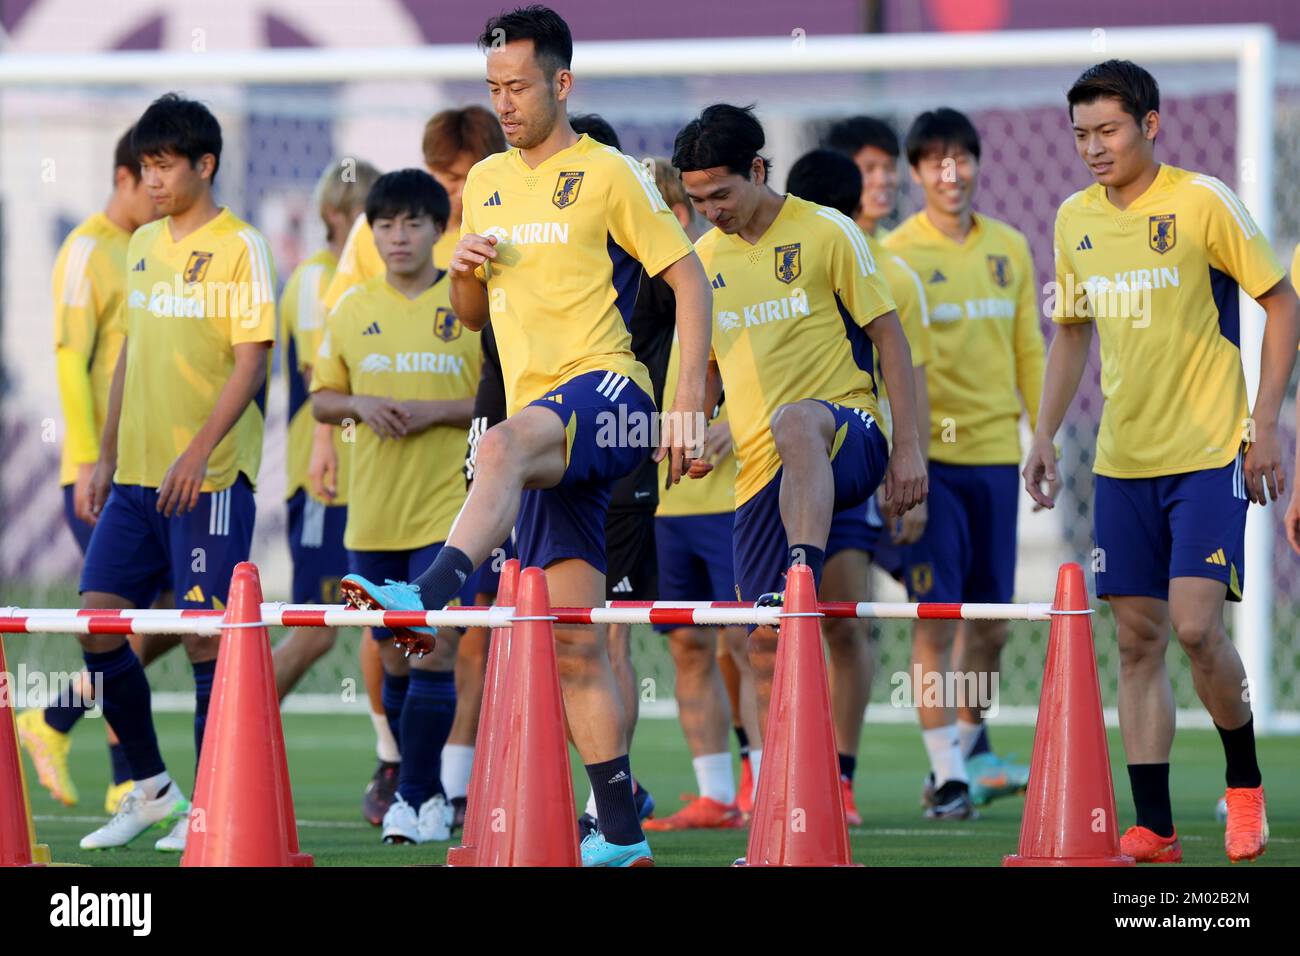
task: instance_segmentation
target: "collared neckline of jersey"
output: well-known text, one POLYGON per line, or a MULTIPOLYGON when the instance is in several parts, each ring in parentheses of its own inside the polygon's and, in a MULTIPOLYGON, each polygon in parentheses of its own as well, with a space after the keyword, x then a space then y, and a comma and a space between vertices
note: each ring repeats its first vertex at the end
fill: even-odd
POLYGON ((974 247, 987 229, 982 215, 972 210, 971 215, 971 228, 962 241, 959 242, 939 229, 922 209, 915 216, 919 226, 930 238, 948 245, 957 250, 966 250, 974 247))
POLYGON ((1124 209, 1117 208, 1109 199, 1106 187, 1094 183, 1098 188, 1099 201, 1102 208, 1109 214, 1114 217, 1133 215, 1137 209, 1163 195, 1164 188, 1167 184, 1171 168, 1169 164, 1161 163, 1155 177, 1145 190, 1124 209))
POLYGON ((723 237, 742 249, 751 250, 759 248, 775 233, 779 225, 787 215, 787 211, 796 204, 791 201, 793 197, 788 192, 783 195, 782 205, 777 214, 764 232, 755 242, 750 243, 738 234, 726 234, 719 231, 723 237))
POLYGON ((172 216, 167 216, 162 221, 162 231, 166 242, 173 247, 189 244, 219 223, 233 216, 228 207, 221 206, 217 215, 179 240, 174 238, 171 229, 172 216))
POLYGON ((379 285, 388 293, 404 304, 410 306, 418 303, 433 292, 443 280, 448 273, 439 269, 433 282, 417 296, 413 298, 409 297, 390 283, 386 271, 382 279, 384 280, 379 285))
MULTIPOLYGON (((527 175, 535 175, 554 163, 561 162, 577 153, 584 144, 596 144, 586 133, 581 133, 576 142, 546 158, 535 167, 530 166, 522 159, 522 151, 516 147, 511 149, 508 154, 509 161, 517 165, 520 171, 527 175)), ((586 147, 581 151, 586 152, 586 147)))

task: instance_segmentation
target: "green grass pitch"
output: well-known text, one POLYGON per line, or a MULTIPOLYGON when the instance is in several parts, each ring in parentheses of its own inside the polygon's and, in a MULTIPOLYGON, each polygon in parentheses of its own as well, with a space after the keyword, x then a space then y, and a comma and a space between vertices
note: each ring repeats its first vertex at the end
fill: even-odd
MULTIPOLYGON (((927 764, 916 727, 868 724, 863 737, 855 795, 866 824, 849 832, 855 860, 871 866, 994 866, 1017 848, 1023 798, 1007 798, 985 808, 980 821, 941 824, 923 820, 918 804, 919 787, 927 764)), ((382 866, 443 863, 447 844, 389 847, 380 844, 378 831, 359 818, 360 794, 374 767, 374 741, 369 721, 365 717, 287 714, 284 719, 301 845, 318 866, 382 866)), ((112 851, 82 852, 77 841, 105 818, 102 805, 108 770, 102 722, 87 720, 75 729, 71 767, 82 797, 78 807, 65 808, 51 800, 27 765, 38 839, 50 845, 55 862, 111 866, 176 866, 179 858, 152 850, 158 830, 142 836, 133 847, 112 851)), ((1213 808, 1223 789, 1221 748, 1214 731, 1184 730, 1177 735, 1173 757, 1174 810, 1188 865, 1228 865, 1213 808)), ((1300 737, 1262 738, 1259 752, 1266 779, 1271 836, 1268 852, 1258 865, 1297 865, 1300 857, 1300 737)), ((675 720, 643 720, 637 730, 632 756, 637 777, 654 793, 661 814, 675 810, 679 794, 695 789, 688 753, 675 720)), ((697 832, 650 835, 658 866, 724 866, 745 853, 745 831, 697 832)), ((156 722, 165 758, 188 793, 192 793, 192 721, 186 714, 159 714, 156 722)), ((1133 820, 1118 732, 1111 732, 1110 744, 1121 828, 1133 820)), ((991 734, 999 751, 1028 755, 1032 745, 1032 728, 995 726, 991 734)), ((586 799, 587 786, 575 761, 575 794, 579 804, 586 799)))

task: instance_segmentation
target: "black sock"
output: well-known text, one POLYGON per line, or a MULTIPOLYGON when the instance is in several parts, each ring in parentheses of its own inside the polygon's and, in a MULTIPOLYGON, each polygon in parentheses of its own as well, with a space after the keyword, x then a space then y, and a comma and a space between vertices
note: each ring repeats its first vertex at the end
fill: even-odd
POLYGON ((1262 776, 1258 765, 1252 716, 1244 725, 1234 730, 1226 730, 1216 724, 1216 728, 1221 738, 1226 760, 1225 782, 1229 788, 1254 788, 1262 785, 1262 776))
POLYGON ((988 753, 992 751, 991 745, 988 734, 986 722, 981 722, 979 731, 972 746, 971 752, 967 755, 967 759, 984 753, 988 753))
POLYGON ((586 766, 595 799, 600 829, 609 843, 619 846, 631 846, 644 840, 633 795, 629 756, 625 754, 611 760, 586 766))
POLYGON ((855 755, 838 754, 839 770, 841 778, 852 781, 855 773, 857 760, 855 755))
POLYGON ((432 672, 412 669, 401 715, 402 758, 400 769, 398 793, 417 811, 427 799, 444 792, 441 782, 441 753, 452 726, 457 705, 453 671, 432 672))
POLYGON ((433 564, 411 583, 419 587, 421 601, 426 610, 442 610, 447 604, 462 588, 475 569, 471 559, 462 551, 452 546, 443 546, 435 558, 433 564))
POLYGON ((215 659, 208 661, 191 663, 195 682, 195 697, 196 703, 194 721, 194 736, 196 759, 196 765, 201 753, 213 682, 217 662, 215 659))
POLYGON ((58 698, 44 709, 44 719, 46 724, 54 730, 67 734, 93 705, 93 701, 88 699, 88 695, 82 695, 79 702, 74 703, 73 685, 70 681, 61 690, 58 698))
POLYGON ((740 756, 743 758, 749 756, 749 738, 743 726, 735 726, 733 729, 738 742, 740 756))
POLYGON ((109 752, 113 783, 117 785, 131 780, 131 771, 121 744, 109 744, 109 752))
POLYGON ((788 565, 805 564, 813 571, 815 584, 819 590, 825 558, 825 550, 805 544, 791 546, 789 556, 788 565))
POLYGON ((400 751, 401 741, 400 731, 401 715, 408 690, 410 678, 406 675, 396 675, 384 672, 381 690, 381 700, 387 722, 400 751))
POLYGON ((152 720, 150 687, 142 665, 129 644, 125 643, 115 650, 103 653, 84 652, 83 657, 90 676, 102 675, 102 707, 105 718, 118 736, 134 780, 143 780, 161 773, 165 770, 152 720))
POLYGON ((1169 786, 1169 763, 1152 764, 1131 764, 1127 766, 1135 808, 1137 825, 1148 829, 1162 837, 1168 838, 1174 834, 1169 786))

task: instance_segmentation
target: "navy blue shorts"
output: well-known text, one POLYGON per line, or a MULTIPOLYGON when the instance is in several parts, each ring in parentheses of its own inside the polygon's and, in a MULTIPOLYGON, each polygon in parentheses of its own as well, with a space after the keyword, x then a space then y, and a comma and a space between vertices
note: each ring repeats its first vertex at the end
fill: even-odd
POLYGON ((75 512, 74 493, 74 484, 62 485, 63 497, 63 506, 65 521, 77 544, 83 556, 87 553, 94 526, 78 518, 75 512))
POLYGON ((1014 588, 1020 479, 1017 465, 956 465, 930 461, 929 470, 928 518, 921 540, 902 549, 905 572, 904 582, 912 601, 1002 603, 1010 602, 1014 588))
POLYGON ((493 550, 486 561, 478 568, 473 578, 477 578, 477 593, 483 594, 494 597, 498 593, 500 575, 506 561, 516 557, 516 549, 512 538, 507 538, 503 544, 493 550))
POLYGON ((875 498, 874 493, 867 501, 833 515, 832 521, 825 550, 825 557, 828 562, 834 555, 846 550, 860 550, 869 554, 879 539, 880 533, 880 525, 873 526, 871 522, 871 513, 875 498))
MULTIPOLYGON (((733 537, 733 556, 739 600, 751 601, 768 592, 782 591, 789 558, 789 547, 780 515, 779 498, 782 470, 778 472, 766 486, 736 510, 733 537)), ((834 479, 836 515, 864 504, 874 493, 885 473, 889 452, 888 443, 872 416, 863 411, 823 402, 835 415, 837 425, 836 440, 831 462, 834 479)), ((853 535, 853 518, 844 537, 855 547, 866 549, 866 542, 858 542, 853 535)))
MULTIPOLYGON (((383 584, 388 580, 408 582, 414 580, 432 564, 445 542, 437 542, 421 548, 383 551, 370 551, 348 550, 348 573, 358 574, 377 584, 383 584)), ((482 568, 490 567, 490 559, 480 569, 470 576, 448 606, 473 606, 476 595, 480 590, 482 568)), ((372 636, 377 641, 389 640, 394 633, 389 628, 371 628, 372 636)))
MULTIPOLYGON (((666 601, 735 601, 732 543, 733 512, 683 516, 664 516, 655 518, 655 538, 659 577, 659 599, 666 601)), ((676 625, 654 625, 655 630, 665 633, 676 629, 676 625)))
POLYGON ((529 404, 549 409, 561 419, 567 434, 566 471, 555 487, 523 491, 514 535, 522 567, 546 567, 558 561, 573 558, 584 560, 603 575, 607 570, 605 524, 613 484, 637 468, 653 450, 652 427, 657 413, 652 399, 629 378, 609 372, 597 371, 578 375, 550 394, 529 404))
POLYGON ((347 517, 347 505, 327 505, 312 497, 300 488, 287 502, 289 548, 293 564, 292 602, 299 604, 317 603, 336 604, 341 602, 339 584, 348 567, 348 556, 343 540, 347 517))
POLYGON ((157 511, 158 489, 114 483, 94 531, 84 562, 79 588, 82 593, 93 591, 118 595, 140 608, 148 608, 162 591, 174 591, 177 609, 222 609, 226 604, 231 577, 237 564, 249 559, 256 512, 253 488, 242 474, 233 485, 221 491, 201 493, 194 510, 167 518, 157 511))
POLYGON ((1240 601, 1244 584, 1244 536, 1248 503, 1243 476, 1243 456, 1239 453, 1234 461, 1220 468, 1142 479, 1122 479, 1096 475, 1094 515, 1096 592, 1100 596, 1147 596, 1167 601, 1169 580, 1176 577, 1210 578, 1225 584, 1229 601, 1240 601))

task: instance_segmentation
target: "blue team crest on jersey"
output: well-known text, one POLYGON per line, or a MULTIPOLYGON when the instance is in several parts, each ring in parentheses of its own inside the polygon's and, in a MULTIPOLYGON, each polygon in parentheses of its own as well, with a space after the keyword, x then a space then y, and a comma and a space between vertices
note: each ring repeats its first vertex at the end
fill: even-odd
POLYGON ((988 269, 993 280, 1000 288, 1007 288, 1012 282, 1012 275, 1008 256, 996 255, 989 254, 987 258, 988 269))
POLYGON ((565 208, 577 201, 584 174, 584 171, 563 171, 558 174, 555 190, 552 198, 553 204, 559 208, 565 208))
POLYGON ((1174 214, 1149 216, 1149 247, 1158 253, 1163 254, 1174 248, 1176 241, 1176 218, 1174 214))
POLYGON ((775 276, 784 283, 790 283, 801 275, 801 267, 800 242, 776 247, 775 252, 775 276))
POLYGON ((191 253, 183 274, 184 282, 190 284, 203 282, 208 268, 213 257, 213 253, 207 252, 195 251, 191 253))
POLYGON ((443 341, 450 342, 460 337, 462 330, 461 324, 457 316, 450 309, 439 307, 436 311, 435 316, 434 331, 436 336, 443 341))

